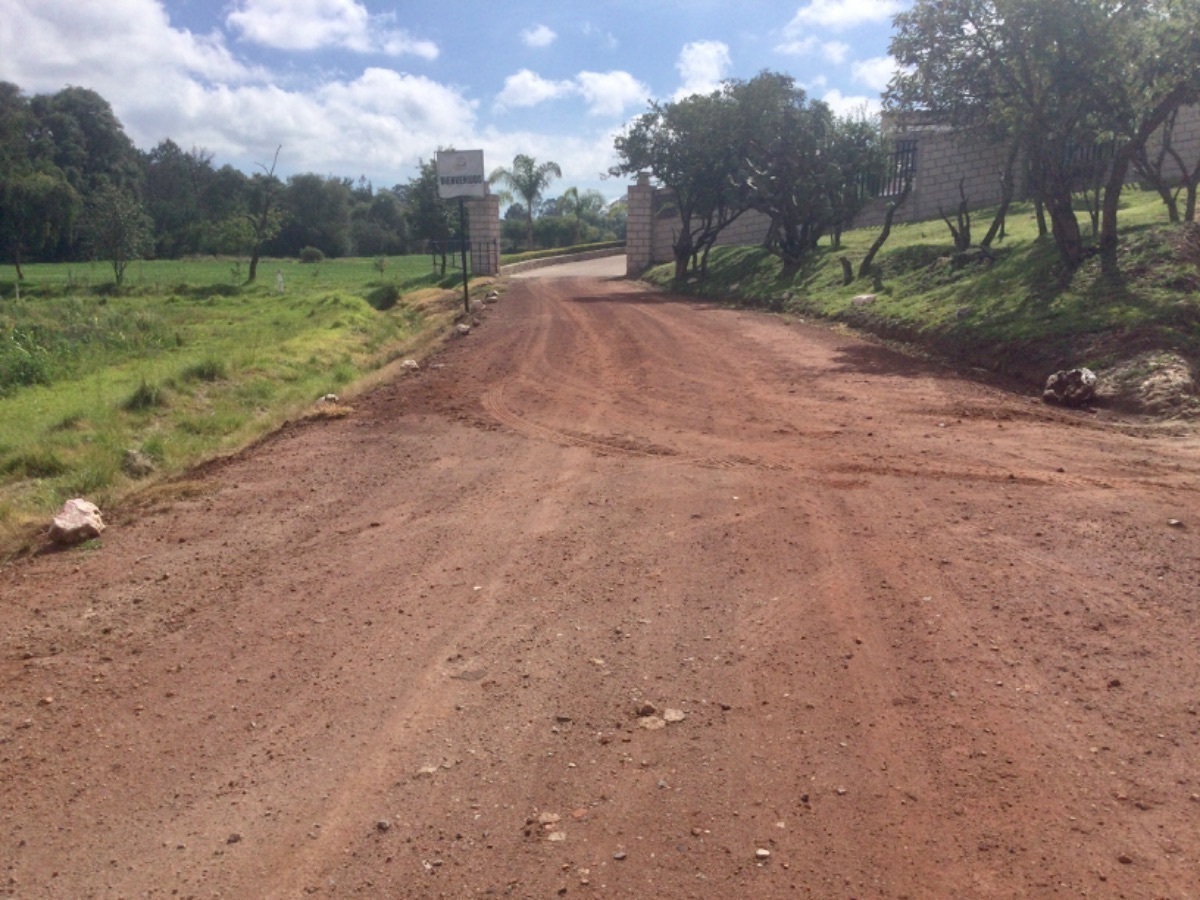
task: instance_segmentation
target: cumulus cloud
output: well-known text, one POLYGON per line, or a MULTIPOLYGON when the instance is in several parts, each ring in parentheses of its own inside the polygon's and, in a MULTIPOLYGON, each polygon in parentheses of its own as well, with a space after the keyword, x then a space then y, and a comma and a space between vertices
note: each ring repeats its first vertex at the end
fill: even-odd
POLYGON ((494 111, 501 112, 514 108, 531 107, 548 101, 580 95, 587 101, 589 114, 599 116, 620 116, 628 106, 644 102, 650 95, 649 88, 624 71, 596 72, 581 72, 575 79, 556 81, 545 79, 528 69, 524 69, 508 77, 494 104, 494 111))
POLYGON ((835 41, 831 41, 823 44, 821 48, 822 54, 829 62, 838 65, 844 63, 851 49, 850 45, 843 42, 835 41))
POLYGON ((225 21, 229 28, 239 33, 244 40, 281 50, 314 50, 325 47, 339 47, 362 53, 383 53, 394 56, 410 54, 429 60, 437 58, 439 51, 433 42, 414 38, 402 30, 393 28, 394 14, 373 15, 358 0, 236 0, 225 21))
POLYGON ((626 71, 613 71, 602 73, 585 71, 580 73, 577 79, 579 91, 587 100, 589 113, 598 116, 621 116, 628 107, 645 103, 651 95, 650 89, 626 71))
POLYGON ((184 147, 204 147, 222 160, 248 170, 256 162, 267 161, 281 144, 280 171, 357 172, 395 172, 445 145, 468 146, 475 142, 476 106, 459 91, 426 78, 370 67, 355 79, 329 81, 308 93, 272 85, 267 71, 240 62, 217 35, 201 36, 173 27, 158 0, 119 0, 82 4, 74 0, 17 0, 20 31, 0 25, 0 80, 11 80, 29 93, 53 93, 68 84, 83 85, 100 93, 112 106, 136 145, 147 149, 168 136, 184 147))
POLYGON ((903 0, 812 0, 799 9, 785 30, 785 34, 789 32, 799 33, 804 28, 814 26, 836 30, 846 30, 863 24, 887 22, 905 7, 903 0))
POLYGON ((503 88, 497 97, 494 106, 497 111, 504 111, 511 108, 530 107, 554 99, 570 95, 576 91, 576 84, 571 81, 554 81, 543 78, 529 69, 524 69, 506 78, 503 88))
POLYGON ((520 34, 522 42, 527 46, 535 48, 547 47, 557 39, 557 34, 551 29, 543 24, 538 24, 537 26, 524 29, 520 34))
POLYGON ((837 89, 831 89, 820 98, 839 116, 855 116, 862 114, 869 116, 876 116, 881 112, 882 106, 879 97, 857 96, 847 96, 837 89))
POLYGON ((872 89, 882 91, 886 88, 897 68, 895 60, 889 56, 882 56, 854 62, 851 67, 852 76, 854 81, 872 89))
POLYGON ((696 93, 705 94, 718 89, 722 80, 726 77, 732 65, 728 46, 724 42, 703 40, 686 44, 681 51, 676 67, 682 78, 682 84, 674 95, 674 99, 678 100, 696 93))

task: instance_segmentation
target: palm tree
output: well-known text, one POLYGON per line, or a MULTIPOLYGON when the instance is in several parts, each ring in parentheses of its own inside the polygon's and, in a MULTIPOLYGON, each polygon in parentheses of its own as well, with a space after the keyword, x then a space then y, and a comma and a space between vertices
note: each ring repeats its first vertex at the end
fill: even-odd
POLYGON ((598 215, 605 205, 604 197, 598 191, 590 190, 581 193, 577 187, 572 186, 563 193, 558 202, 560 214, 572 216, 573 220, 572 244, 578 244, 584 218, 593 218, 598 215))
MULTIPOLYGON (((539 165, 534 157, 519 153, 514 159, 511 170, 500 166, 494 170, 489 177, 489 184, 503 183, 524 202, 526 221, 528 250, 533 248, 533 209, 544 191, 555 177, 562 177, 562 171, 556 162, 548 161, 539 165)), ((500 195, 511 203, 512 195, 506 193, 500 195)))

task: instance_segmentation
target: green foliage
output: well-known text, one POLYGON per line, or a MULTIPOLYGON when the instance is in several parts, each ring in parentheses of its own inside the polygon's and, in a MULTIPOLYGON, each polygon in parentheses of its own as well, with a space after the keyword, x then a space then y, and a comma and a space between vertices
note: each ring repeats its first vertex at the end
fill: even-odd
POLYGON ((166 392, 164 388, 158 385, 152 385, 142 380, 132 393, 121 405, 124 410, 132 412, 143 411, 161 407, 166 405, 166 392))
POLYGON ((1074 210, 1073 193, 1085 183, 1095 186, 1099 247, 1110 269, 1115 261, 1119 200, 1130 165, 1151 136, 1180 106, 1200 99, 1200 6, 1190 0, 919 0, 897 16, 890 51, 900 67, 886 94, 887 104, 907 116, 929 117, 959 127, 974 128, 1021 151, 1033 195, 1046 205, 1057 250, 1068 269, 1080 266, 1088 255, 1074 210))
POLYGON ((388 283, 378 286, 367 293, 367 300, 373 308, 383 311, 392 309, 400 299, 400 291, 396 285, 388 283))
POLYGON ((150 223, 140 203, 133 194, 105 182, 95 189, 89 197, 84 225, 92 251, 98 257, 109 261, 112 267, 115 284, 119 287, 123 284, 126 270, 130 262, 141 257, 151 245, 150 223))
POLYGON ((502 199, 507 198, 510 203, 514 196, 522 200, 526 218, 527 251, 534 249, 534 211, 544 192, 555 178, 562 178, 561 169, 557 163, 550 161, 539 163, 534 157, 524 154, 519 154, 513 158, 512 168, 497 167, 489 176, 489 184, 503 184, 512 194, 505 193, 501 194, 502 199))
POLYGON ((19 388, 39 384, 48 384, 51 380, 51 365, 50 354, 38 342, 35 334, 15 328, 0 336, 0 398, 19 388))
POLYGON ((268 287, 230 286, 227 260, 132 262, 122 290, 102 297, 93 292, 108 283, 103 265, 30 265, 22 301, 0 301, 0 359, 6 364, 17 347, 24 366, 31 355, 40 366, 36 379, 24 373, 0 391, 0 528, 34 510, 43 515, 73 491, 96 493, 98 503, 123 488, 122 455, 127 447, 139 447, 159 461, 161 473, 169 477, 205 456, 244 444, 309 406, 314 399, 402 355, 408 355, 420 329, 448 320, 458 295, 443 307, 406 304, 404 294, 438 283, 424 256, 388 259, 389 287, 381 287, 373 259, 330 260, 301 279, 297 260, 271 261, 287 273, 288 292, 281 297, 268 287), (380 305, 393 304, 387 312, 376 311, 365 298, 371 294, 380 305))
POLYGON ((322 262, 325 258, 325 254, 318 248, 310 245, 303 248, 299 254, 299 260, 301 263, 310 264, 322 262))
MULTIPOLYGON (((910 341, 970 365, 1003 372, 1040 385, 1049 372, 1087 360, 1099 367, 1150 349, 1169 349, 1195 361, 1200 357, 1200 251, 1189 243, 1189 225, 1169 225, 1154 193, 1133 193, 1122 214, 1126 220, 1116 276, 1095 256, 1073 272, 1063 266, 1053 243, 1039 240, 1032 205, 1019 203, 1010 210, 1008 237, 993 253, 954 254, 944 241, 944 225, 935 221, 895 225, 892 240, 879 254, 873 303, 857 306, 852 299, 863 292, 863 284, 842 286, 837 253, 823 243, 793 277, 782 277, 773 257, 760 247, 716 247, 709 279, 682 289, 720 301, 842 321, 887 337, 910 341)), ((878 229, 859 229, 843 235, 844 253, 858 256, 872 242, 878 229)), ((645 276, 653 282, 679 290, 670 265, 654 268, 645 276)))
POLYGON ((228 369, 224 362, 210 357, 187 366, 182 371, 182 377, 186 380, 190 381, 215 382, 225 380, 228 376, 228 369))

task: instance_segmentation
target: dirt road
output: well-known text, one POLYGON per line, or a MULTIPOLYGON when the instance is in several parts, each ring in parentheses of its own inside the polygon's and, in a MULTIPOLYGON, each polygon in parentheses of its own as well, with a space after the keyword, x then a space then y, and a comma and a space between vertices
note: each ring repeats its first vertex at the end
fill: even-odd
POLYGON ((22 898, 577 897, 670 898, 1200 898, 1200 451, 1196 437, 1056 411, 827 329, 692 303, 625 282, 540 277, 515 282, 479 328, 415 372, 356 400, 350 418, 294 426, 240 457, 207 468, 160 502, 117 512, 100 548, 44 555, 0 568, 0 893, 22 898))

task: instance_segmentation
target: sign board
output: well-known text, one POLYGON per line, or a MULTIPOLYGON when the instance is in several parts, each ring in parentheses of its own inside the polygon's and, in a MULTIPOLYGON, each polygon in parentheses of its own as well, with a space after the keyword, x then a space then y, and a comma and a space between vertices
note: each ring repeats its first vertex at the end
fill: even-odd
POLYGON ((449 199, 457 197, 482 197, 486 195, 487 182, 484 173, 483 150, 453 151, 442 151, 438 150, 436 163, 439 196, 443 199, 449 199))

